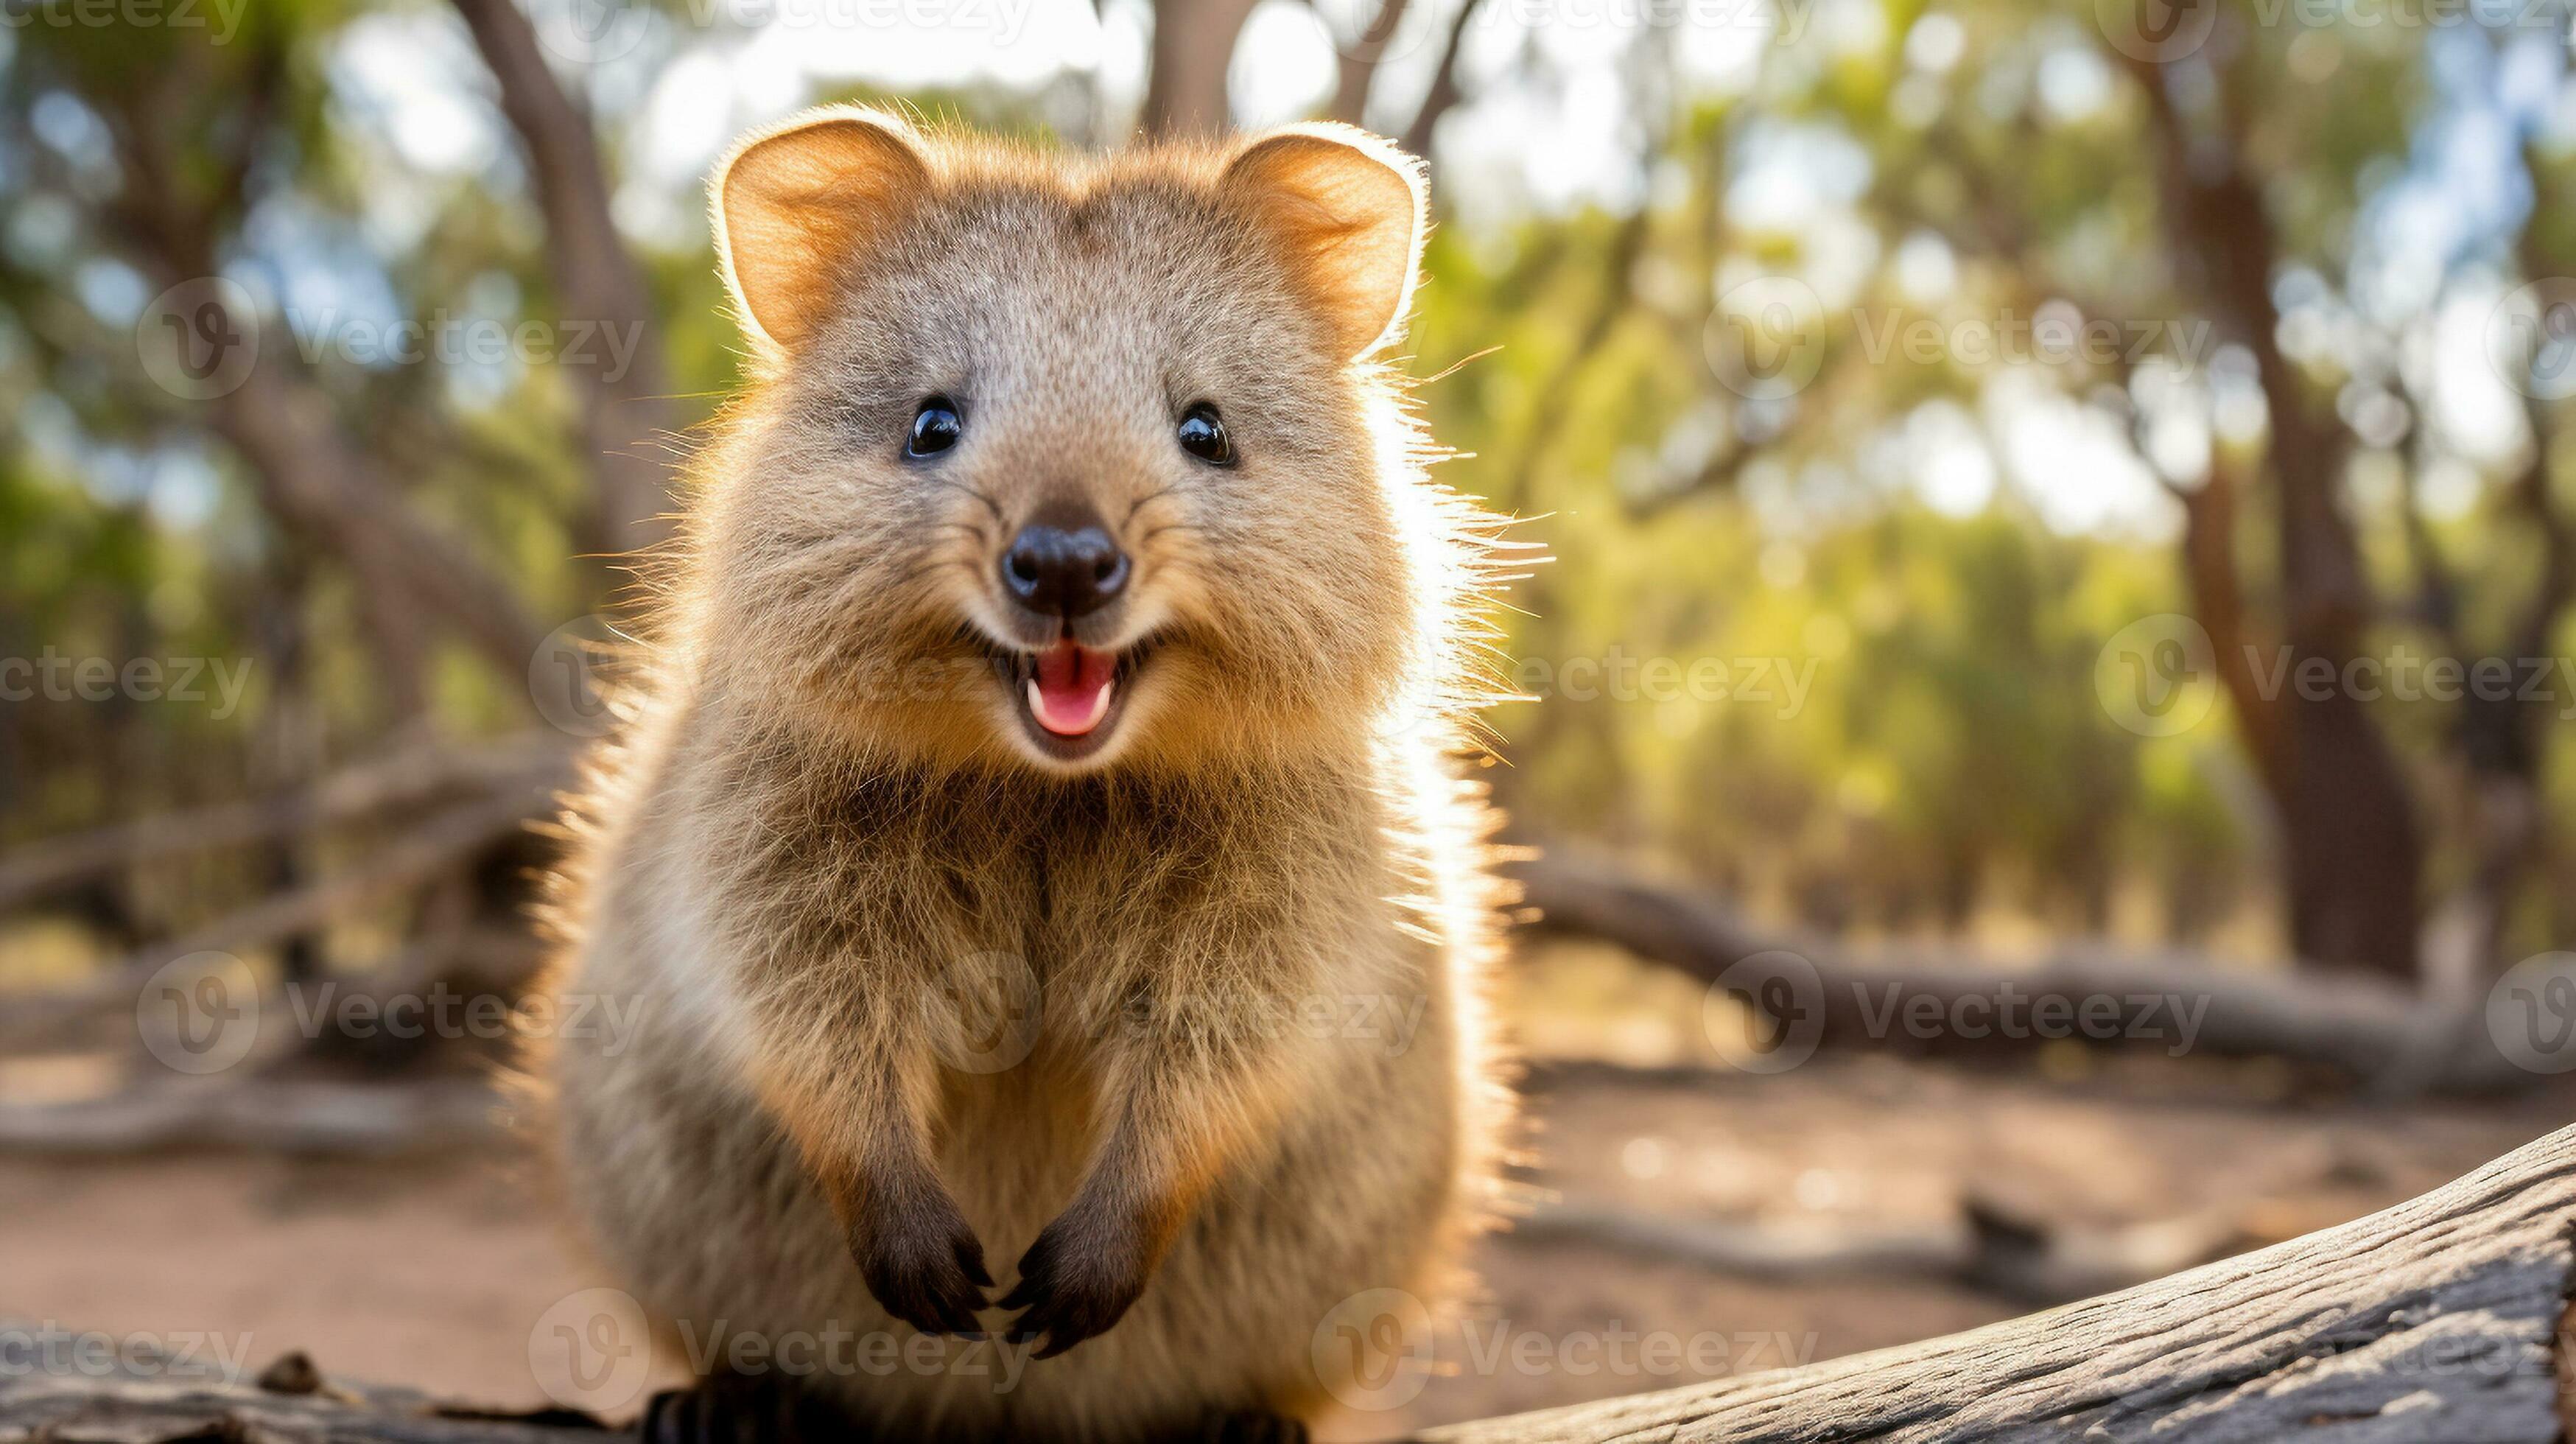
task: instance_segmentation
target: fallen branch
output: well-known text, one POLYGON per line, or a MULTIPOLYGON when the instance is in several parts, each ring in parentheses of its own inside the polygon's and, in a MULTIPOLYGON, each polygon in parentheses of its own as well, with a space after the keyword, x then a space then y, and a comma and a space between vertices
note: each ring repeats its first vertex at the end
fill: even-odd
MULTIPOLYGON (((0 1370, 0 1439, 56 1441, 116 1440, 123 1444, 205 1444, 209 1441, 326 1439, 346 1444, 599 1444, 606 1426, 564 1409, 518 1416, 445 1406, 412 1390, 324 1381, 304 1354, 287 1354, 262 1372, 258 1381, 227 1381, 216 1375, 172 1372, 173 1362, 119 1350, 114 1373, 103 1376, 75 1369, 49 1369, 31 1346, 35 1367, 0 1370)), ((35 1329, 0 1326, 0 1337, 38 1337, 35 1329)))
POLYGON ((2463 1003, 2424 999, 2374 978, 2297 971, 2273 974, 2226 970, 2188 954, 2140 955, 2070 947, 2018 970, 1954 956, 1922 955, 1859 959, 1822 937, 1760 932, 1710 899, 1654 883, 1580 856, 1553 853, 1512 865, 1537 931, 1601 939, 1715 985, 1740 963, 1767 954, 1791 953, 1790 986, 1750 991, 1742 999, 1780 1029, 1809 1028, 1820 1046, 1889 1047, 1925 1052, 1991 1052, 2044 1042, 2043 1029, 2001 1027, 2000 1005, 2009 1002, 2026 1021, 2043 1007, 2067 1021, 2055 1033, 2114 1046, 2145 1046, 2223 1056, 2267 1056, 2326 1066, 2391 1092, 2494 1090, 2530 1083, 2535 1076, 2504 1059, 2484 1032, 2483 997, 2463 1003), (2098 1027, 2080 1026, 2088 1005, 2098 1027))
POLYGON ((72 1103, 0 1104, 0 1149, 84 1155, 142 1153, 178 1147, 243 1146, 299 1155, 377 1156, 487 1140, 496 1134, 498 1099, 487 1082, 477 1077, 374 1085, 321 1082, 175 1080, 166 1085, 72 1103))
POLYGON ((8 1031, 51 1026, 106 1005, 129 1005, 159 968, 191 953, 252 948, 319 926, 357 906, 409 888, 521 829, 544 808, 545 788, 513 786, 435 816, 369 856, 363 864, 305 887, 276 895, 135 954, 68 989, 20 1000, 0 1023, 8 1031))
POLYGON ((1987 1202, 1970 1199, 1955 1222, 1873 1228, 1788 1226, 1688 1218, 1595 1202, 1570 1201, 1542 1206, 1505 1236, 1506 1243, 1543 1246, 1560 1243, 1600 1246, 1670 1265, 1774 1282, 1809 1282, 1820 1278, 1913 1279, 1954 1284, 2027 1305, 2057 1304, 2136 1284, 2224 1256, 2247 1241, 2232 1211, 2216 1209, 2165 1221, 2101 1229, 2076 1229, 2015 1217, 1987 1202))
POLYGON ((571 778, 571 748, 563 737, 531 732, 494 745, 467 749, 436 742, 405 747, 353 764, 305 788, 275 795, 154 816, 44 840, 0 862, 0 912, 9 911, 100 873, 182 855, 242 846, 361 820, 400 808, 419 806, 450 793, 510 789, 536 797, 571 778))

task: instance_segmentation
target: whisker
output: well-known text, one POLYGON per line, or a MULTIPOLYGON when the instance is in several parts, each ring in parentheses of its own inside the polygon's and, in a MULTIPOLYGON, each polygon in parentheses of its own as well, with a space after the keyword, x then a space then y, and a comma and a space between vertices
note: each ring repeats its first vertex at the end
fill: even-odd
POLYGON ((1000 507, 991 498, 972 486, 964 483, 934 476, 927 479, 933 484, 962 492, 983 505, 992 515, 997 523, 1006 520, 1000 507))
POLYGON ((917 566, 906 571, 891 580, 887 586, 900 586, 919 578, 949 568, 959 569, 971 577, 980 575, 979 570, 970 563, 954 558, 945 558, 917 566))
POLYGON ((1178 490, 1177 485, 1166 486, 1137 499, 1131 506, 1121 524, 1131 523, 1144 506, 1158 499, 1171 495, 1178 490))

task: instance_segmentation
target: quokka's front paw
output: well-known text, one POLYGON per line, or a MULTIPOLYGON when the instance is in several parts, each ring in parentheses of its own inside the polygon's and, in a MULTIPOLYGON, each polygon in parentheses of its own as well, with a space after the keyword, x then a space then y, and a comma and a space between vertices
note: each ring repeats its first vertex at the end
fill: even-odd
POLYGON ((1011 1324, 1007 1341, 1016 1344, 1047 1340, 1034 1357, 1050 1358, 1110 1329, 1141 1294, 1154 1263, 1140 1235, 1133 1228, 1098 1225, 1077 1210, 1049 1222, 1017 1264, 1019 1279, 998 1307, 1025 1310, 1011 1324))
POLYGON ((975 1311, 987 1306, 985 1291, 994 1284, 984 1262, 982 1246, 967 1221, 943 1198, 937 1202, 887 1210, 853 1231, 850 1249, 873 1296, 887 1312, 925 1333, 982 1337, 975 1311))

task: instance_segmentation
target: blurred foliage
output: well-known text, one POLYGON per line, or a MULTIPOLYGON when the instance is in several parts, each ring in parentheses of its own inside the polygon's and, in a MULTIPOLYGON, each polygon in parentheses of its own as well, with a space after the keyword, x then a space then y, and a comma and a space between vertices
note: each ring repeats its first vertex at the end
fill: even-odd
MULTIPOLYGON (((2176 549, 2180 509, 2131 450, 2147 499, 2110 519, 2070 516, 2045 467, 2091 467, 2144 432, 2156 386, 2198 397, 2207 451, 2251 447, 2242 356, 2223 333, 2177 355, 2198 313, 2163 219, 2146 102, 2084 5, 1853 0, 1719 82, 1679 67, 1655 30, 1625 48, 1634 154, 1601 159, 1641 178, 1634 207, 1487 206, 1436 231, 1411 350, 1450 482, 1519 514, 1556 559, 1516 595, 1512 649, 1545 671, 1559 695, 1500 708, 1498 788, 1530 837, 1611 844, 1714 882, 1768 915, 1866 931, 2105 931, 2273 954, 2281 946, 2266 803, 2226 712, 2171 738, 2124 731, 2095 696, 2104 640, 2139 618, 2193 607, 2176 549), (2155 334, 2145 377, 2128 364, 1881 354, 1877 320, 2028 321, 2058 306, 2155 334), (1712 336, 1739 286, 1784 275, 1823 299, 1817 379, 1791 396, 1749 395, 1712 361, 1712 336), (1723 678, 1725 697, 1565 696, 1578 658, 1652 679, 1723 678), (2011 435, 2036 417, 2092 441, 2029 459, 2011 435), (1991 478, 1983 493, 1927 490, 1919 469, 1938 458, 1991 478)), ((350 576, 263 506, 261 483, 196 403, 158 391, 138 367, 132 327, 172 276, 138 258, 132 124, 160 127, 211 265, 263 294, 277 335, 330 308, 391 318, 555 316, 543 222, 454 17, 424 0, 258 0, 230 45, 169 28, 17 26, 0 42, 0 656, 259 658, 244 706, 0 701, 0 841, 15 843, 197 799, 237 796, 363 753, 424 719, 390 715, 350 576), (349 54, 354 31, 389 21, 447 37, 421 66, 499 138, 487 165, 424 168, 393 143, 349 54), (287 637, 309 664, 280 682, 287 637)), ((2495 198, 2430 264, 2430 292, 2391 302, 2391 206, 2443 203, 2438 176, 2478 124, 2498 177, 2556 176, 2569 139, 2563 49, 2529 81, 2529 31, 2290 22, 2227 27, 2192 82, 2258 96, 2239 145, 2279 233, 2283 311, 2325 339, 2299 353, 2325 407, 2367 420, 2379 396, 2426 415, 2444 306, 2510 286, 2531 196, 2495 198)), ((398 494, 502 576, 543 629, 604 605, 614 573, 572 553, 585 476, 572 382, 548 365, 386 365, 297 345, 294 363, 398 494)), ((2516 453, 2417 427, 2357 453, 2348 503, 2387 608, 2374 640, 2441 652, 2410 607, 2430 542, 2463 585, 2463 627, 2497 645, 2542 562, 2504 494, 2516 453), (2458 493, 2437 510, 2416 505, 2428 474, 2458 493)), ((732 340, 701 232, 638 234, 682 405, 701 419, 733 378, 732 340)), ((2438 702, 2378 704, 2434 836, 2433 892, 2459 877, 2455 720, 2438 702)), ((466 735, 529 726, 524 683, 447 639, 427 677, 432 725, 466 735)), ((980 84, 907 99, 1018 131, 1108 133, 1075 78, 1027 92, 980 84)), ((2554 829, 2510 936, 2525 951, 2565 938, 2576 912, 2576 858, 2554 829)), ((594 86, 612 164, 629 171, 638 101, 699 33, 594 86)), ((2557 727, 2544 776, 2554 818, 2576 805, 2573 729, 2557 727)), ((2576 262, 2576 214, 2541 206, 2528 253, 2576 262)), ((1546 47, 1525 43, 1506 62, 1508 83, 1548 96, 1546 47)), ((2249 500, 2235 551, 2269 556, 2266 510, 2249 500)))

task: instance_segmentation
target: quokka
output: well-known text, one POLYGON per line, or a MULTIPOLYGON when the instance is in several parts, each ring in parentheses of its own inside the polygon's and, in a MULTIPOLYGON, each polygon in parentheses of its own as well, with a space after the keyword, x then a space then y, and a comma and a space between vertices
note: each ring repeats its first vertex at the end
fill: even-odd
POLYGON ((1429 446, 1383 353, 1403 330, 1426 228, 1421 167, 1368 134, 1334 126, 1096 157, 1041 151, 834 107, 747 138, 713 181, 718 247, 753 373, 705 445, 625 729, 573 807, 574 853, 558 884, 559 990, 640 1004, 637 1033, 619 1050, 567 1040, 531 1062, 570 1205, 589 1246, 673 1340, 939 1335, 900 1368, 715 1377, 648 1410, 647 1436, 1091 1440, 1300 1437, 1350 1376, 1388 1367, 1389 1330, 1330 1326, 1355 1295, 1452 1298, 1464 1239, 1491 1216, 1510 1105, 1484 1011, 1499 895, 1485 869, 1492 816, 1469 768, 1496 546, 1492 521, 1428 479, 1429 446))

